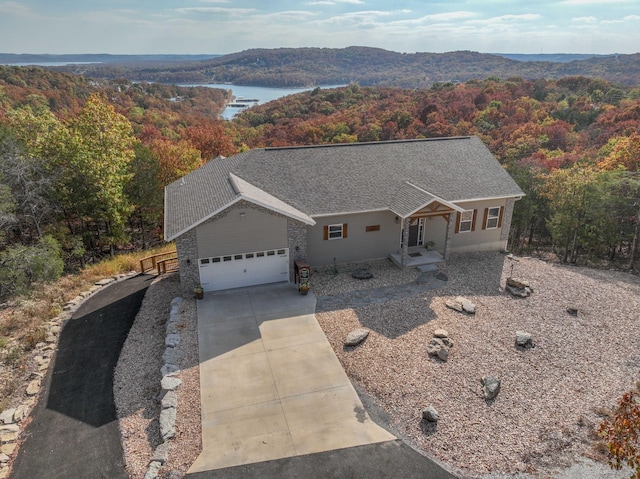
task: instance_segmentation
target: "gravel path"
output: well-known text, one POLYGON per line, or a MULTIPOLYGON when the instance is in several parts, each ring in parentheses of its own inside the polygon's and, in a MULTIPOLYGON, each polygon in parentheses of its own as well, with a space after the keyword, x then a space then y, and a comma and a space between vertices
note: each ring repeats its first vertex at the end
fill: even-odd
MULTIPOLYGON (((386 260, 328 268, 312 273, 313 291, 327 307, 316 315, 349 377, 387 414, 392 432, 451 466, 464 477, 502 478, 559 477, 565 478, 628 477, 628 473, 609 472, 607 467, 587 458, 604 459, 594 431, 601 419, 600 413, 616 404, 618 397, 640 379, 640 279, 624 273, 552 265, 538 260, 521 258, 510 259, 498 253, 453 255, 445 272, 448 281, 430 282, 416 288, 417 270, 400 270, 386 260), (428 358, 425 347, 437 328, 446 328, 455 344, 446 363, 428 358), (528 299, 515 299, 503 291, 506 278, 511 275, 529 281, 535 290, 528 299), (502 379, 502 391, 493 402, 483 400, 479 379, 486 374, 502 379), (461 294, 477 304, 477 313, 471 317, 446 308, 445 301, 461 294), (371 329, 370 336, 360 347, 345 349, 342 344, 348 332, 361 326, 371 329), (515 330, 529 331, 537 346, 524 352, 514 347, 515 330), (432 403, 441 415, 436 428, 420 421, 421 410, 432 403), (369 280, 354 280, 350 271, 366 266, 375 276, 369 280), (337 309, 356 290, 357 306, 337 309), (576 318, 565 311, 569 304, 582 310, 576 318)), ((116 372, 116 396, 128 470, 132 478, 142 478, 159 435, 157 421, 161 357, 170 301, 180 294, 176 275, 160 279, 150 287, 124 348, 116 372)), ((181 346, 186 353, 181 368, 176 438, 160 478, 181 478, 200 452, 200 403, 195 300, 189 298, 180 304, 184 323, 181 346)))
MULTIPOLYGON (((156 279, 149 288, 121 353, 114 377, 114 392, 127 468, 130 477, 135 479, 144 477, 154 449, 161 441, 158 418, 160 411, 159 400, 162 360, 171 300, 180 295, 181 290, 178 276, 174 274, 156 279)), ((160 478, 181 478, 201 452, 201 425, 196 306, 193 297, 180 302, 182 324, 180 349, 186 354, 178 365, 181 369, 179 377, 183 382, 177 391, 178 399, 176 426, 176 436, 171 442, 168 461, 160 472, 160 478)))
MULTIPOLYGON (((448 279, 446 286, 394 301, 316 314, 320 323, 350 378, 370 394, 391 417, 391 428, 407 440, 472 478, 492 473, 521 473, 554 474, 572 464, 581 455, 600 458, 594 432, 601 418, 597 413, 614 405, 619 397, 640 378, 640 279, 623 273, 556 266, 533 259, 510 259, 498 253, 453 255, 446 272, 448 279), (447 330, 455 344, 446 363, 428 358, 425 347, 438 327, 447 330), (515 299, 502 290, 513 268, 513 276, 530 281, 535 293, 527 299, 515 299), (479 379, 486 374, 502 379, 502 391, 493 402, 483 400, 479 379), (478 305, 477 315, 471 317, 446 308, 445 301, 460 294, 478 305), (372 331, 361 347, 345 349, 342 344, 348 332, 363 326, 372 331), (514 348, 515 330, 531 332, 537 347, 524 352, 514 348), (441 414, 436 428, 421 421, 420 412, 431 403, 441 414), (574 304, 582 310, 578 317, 570 316, 565 309, 574 304)), ((319 271, 311 280, 317 296, 362 290, 367 281, 353 280, 346 267, 344 272, 319 271)), ((376 262, 371 269, 379 282, 386 283, 384 262, 376 262)), ((390 277, 398 278, 398 273, 390 269, 390 277)))

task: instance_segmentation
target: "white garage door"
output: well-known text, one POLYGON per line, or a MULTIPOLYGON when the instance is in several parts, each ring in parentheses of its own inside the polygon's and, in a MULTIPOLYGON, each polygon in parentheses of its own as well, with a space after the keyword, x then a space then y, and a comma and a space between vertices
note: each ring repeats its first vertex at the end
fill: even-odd
POLYGON ((200 280, 204 291, 214 291, 284 281, 289 281, 289 252, 287 248, 279 249, 199 259, 200 280))

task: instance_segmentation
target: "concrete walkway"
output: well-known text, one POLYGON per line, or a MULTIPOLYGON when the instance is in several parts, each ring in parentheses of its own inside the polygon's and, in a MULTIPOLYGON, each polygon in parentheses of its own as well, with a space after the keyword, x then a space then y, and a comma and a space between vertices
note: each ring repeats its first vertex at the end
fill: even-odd
POLYGON ((201 386, 203 451, 188 473, 193 473, 390 441, 397 439, 371 420, 315 318, 316 301, 313 295, 301 296, 292 284, 279 284, 206 294, 205 299, 198 302, 198 324, 201 386))

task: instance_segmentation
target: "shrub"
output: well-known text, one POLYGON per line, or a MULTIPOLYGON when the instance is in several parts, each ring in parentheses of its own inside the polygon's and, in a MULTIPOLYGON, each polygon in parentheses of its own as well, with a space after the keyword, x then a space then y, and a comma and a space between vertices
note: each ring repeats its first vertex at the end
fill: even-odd
POLYGON ((618 470, 625 464, 635 470, 631 478, 640 479, 640 393, 637 389, 628 392, 622 396, 612 417, 605 419, 599 427, 598 432, 607 444, 610 468, 618 470))

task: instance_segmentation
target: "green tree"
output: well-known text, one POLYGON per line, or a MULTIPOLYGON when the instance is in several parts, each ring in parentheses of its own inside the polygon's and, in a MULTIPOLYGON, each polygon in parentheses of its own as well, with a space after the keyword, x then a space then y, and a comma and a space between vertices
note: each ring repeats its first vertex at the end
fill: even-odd
POLYGON ((588 224, 587 217, 589 199, 595 176, 594 170, 574 165, 571 169, 556 169, 546 175, 544 183, 540 186, 540 194, 548 199, 551 215, 548 221, 548 225, 555 246, 563 249, 562 261, 575 263, 580 248, 585 238, 585 228, 588 224))
POLYGON ((44 236, 37 244, 30 246, 19 244, 11 246, 0 253, 0 301, 21 294, 28 294, 30 288, 34 282, 51 282, 57 280, 62 273, 64 266, 61 256, 61 249, 57 241, 52 236, 44 236))
POLYGON ((81 221, 103 222, 107 233, 107 239, 113 253, 114 245, 125 240, 125 225, 132 208, 124 192, 126 185, 130 178, 129 164, 134 156, 133 146, 135 142, 132 128, 128 120, 117 112, 102 96, 92 95, 79 114, 68 122, 67 128, 59 132, 56 144, 57 150, 53 160, 54 166, 60 170, 59 187, 60 198, 65 211, 81 221))
POLYGON ((127 184, 126 193, 135 208, 132 216, 136 218, 140 229, 140 238, 144 249, 146 249, 148 240, 147 227, 160 224, 163 211, 163 186, 160 182, 160 166, 157 158, 148 147, 139 143, 134 146, 135 155, 128 167, 132 176, 131 181, 127 184))

